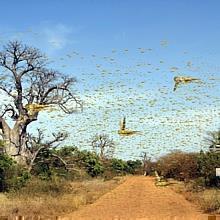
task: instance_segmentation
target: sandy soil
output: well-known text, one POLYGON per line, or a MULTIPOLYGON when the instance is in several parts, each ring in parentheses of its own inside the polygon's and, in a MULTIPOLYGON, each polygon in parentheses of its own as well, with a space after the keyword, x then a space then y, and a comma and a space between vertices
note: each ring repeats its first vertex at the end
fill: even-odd
POLYGON ((154 183, 154 179, 150 177, 139 176, 137 177, 128 177, 126 181, 110 192, 106 194, 100 198, 94 203, 86 206, 75 212, 62 217, 60 219, 65 220, 69 219, 80 220, 135 220, 179 220, 206 220, 208 219, 207 215, 202 214, 197 210, 195 206, 185 200, 183 196, 174 192, 174 191, 167 187, 156 187, 154 183))

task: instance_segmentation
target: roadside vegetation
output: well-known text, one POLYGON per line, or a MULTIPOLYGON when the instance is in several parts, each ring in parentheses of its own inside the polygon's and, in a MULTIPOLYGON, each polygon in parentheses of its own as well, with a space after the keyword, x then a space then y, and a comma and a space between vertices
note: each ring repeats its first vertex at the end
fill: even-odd
MULTIPOLYGON (((39 161, 37 160, 31 172, 23 166, 18 164, 5 154, 0 154, 0 212, 5 215, 9 215, 13 214, 20 215, 29 215, 30 213, 34 215, 61 215, 76 210, 81 206, 93 202, 103 194, 114 188, 124 180, 124 176, 129 175, 142 175, 144 174, 154 176, 155 170, 166 180, 172 184, 168 185, 175 191, 184 195, 186 199, 198 205, 204 212, 211 213, 220 213, 220 181, 216 174, 216 167, 220 167, 220 152, 211 150, 194 153, 175 151, 161 157, 156 161, 152 161, 144 153, 141 160, 131 160, 125 161, 114 157, 113 154, 108 153, 114 150, 103 149, 103 146, 96 143, 93 151, 81 150, 76 147, 70 146, 66 146, 55 149, 44 151, 40 154, 39 161), (59 159, 52 156, 54 154, 58 155, 59 159), (60 158, 66 162, 61 164, 60 158)), ((115 148, 113 141, 109 141, 107 136, 104 136, 108 144, 104 148, 115 148)), ((98 134, 92 140, 97 141, 98 134)), ((101 134, 99 140, 103 138, 101 134)), ((95 142, 92 142, 93 147, 95 142)))
POLYGON ((216 168, 220 168, 220 154, 219 150, 220 144, 220 131, 216 131, 218 132, 209 133, 208 143, 209 148, 208 151, 202 151, 198 153, 189 153, 185 152, 177 151, 172 152, 160 158, 156 163, 156 169, 160 175, 176 184, 169 185, 175 190, 181 193, 190 201, 196 204, 204 211, 208 213, 220 213, 220 177, 216 177, 216 168))
POLYGON ((138 160, 134 161, 125 161, 115 158, 104 158, 99 156, 95 151, 90 152, 85 150, 81 151, 76 147, 67 146, 57 149, 55 153, 65 161, 65 165, 50 155, 56 150, 44 152, 40 156, 40 161, 37 161, 30 173, 25 167, 18 164, 5 154, 0 154, 0 211, 1 215, 24 215, 57 216, 71 212, 77 209, 81 206, 94 202, 98 198, 115 187, 123 181, 125 175, 138 174, 142 171, 142 162, 138 160))

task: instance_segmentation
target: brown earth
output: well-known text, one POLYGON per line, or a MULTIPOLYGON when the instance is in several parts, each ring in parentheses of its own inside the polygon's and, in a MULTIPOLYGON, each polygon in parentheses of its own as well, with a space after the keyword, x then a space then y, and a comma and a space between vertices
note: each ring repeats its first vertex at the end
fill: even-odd
POLYGON ((159 187, 155 186, 154 182, 154 178, 141 176, 137 176, 133 177, 128 177, 126 181, 113 190, 106 194, 100 198, 94 203, 81 208, 77 211, 67 215, 58 219, 67 220, 137 220, 184 220, 207 220, 208 216, 200 212, 196 207, 186 200, 185 200, 183 196, 174 192, 173 190, 168 187, 159 187))

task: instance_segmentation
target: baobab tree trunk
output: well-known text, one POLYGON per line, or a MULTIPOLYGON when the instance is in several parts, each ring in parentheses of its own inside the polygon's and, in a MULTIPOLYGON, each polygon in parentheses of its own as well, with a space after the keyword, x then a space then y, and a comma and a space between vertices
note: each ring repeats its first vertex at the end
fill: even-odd
POLYGON ((12 158, 19 164, 27 166, 28 152, 26 148, 26 140, 27 136, 26 131, 26 126, 21 124, 21 123, 16 122, 13 128, 10 128, 8 124, 6 123, 5 119, 0 119, 0 127, 2 131, 2 137, 5 143, 4 150, 5 153, 12 158))

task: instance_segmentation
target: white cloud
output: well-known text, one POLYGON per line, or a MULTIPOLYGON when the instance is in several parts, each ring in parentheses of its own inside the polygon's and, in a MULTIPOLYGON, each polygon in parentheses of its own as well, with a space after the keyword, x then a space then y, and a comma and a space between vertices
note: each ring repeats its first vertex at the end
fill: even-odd
POLYGON ((71 41, 71 34, 73 33, 73 29, 72 28, 60 23, 61 24, 55 24, 57 25, 48 27, 43 27, 42 34, 43 36, 44 34, 45 38, 49 45, 51 49, 62 49, 66 47, 69 44, 73 43, 72 39, 71 41))
POLYGON ((8 40, 19 40, 26 44, 32 45, 44 51, 48 54, 50 55, 60 51, 61 50, 65 49, 72 45, 77 43, 77 39, 73 37, 82 29, 78 27, 74 27, 61 23, 44 22, 34 26, 30 27, 26 27, 22 30, 14 29, 8 27, 1 31, 0 36, 0 44, 4 45, 4 44, 8 42, 8 40))

